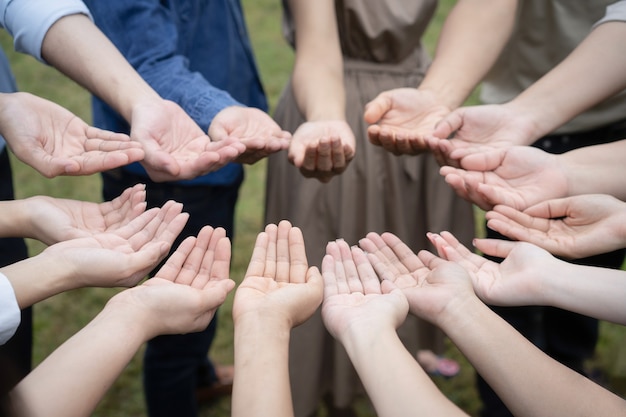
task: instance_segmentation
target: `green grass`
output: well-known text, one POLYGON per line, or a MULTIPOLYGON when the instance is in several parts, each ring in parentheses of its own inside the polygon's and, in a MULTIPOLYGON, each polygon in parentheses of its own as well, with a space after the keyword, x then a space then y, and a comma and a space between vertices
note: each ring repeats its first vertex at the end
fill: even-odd
MULTIPOLYGON (((35 346, 34 361, 38 363, 91 319, 117 289, 81 289, 57 296, 35 306, 35 346)), ((280 2, 276 0, 243 0, 247 20, 261 74, 269 98, 270 108, 274 108, 282 88, 288 79, 294 55, 282 38, 280 22, 281 16, 280 2)), ((0 42, 9 55, 20 88, 59 103, 87 121, 91 121, 89 94, 80 87, 53 69, 40 64, 30 57, 12 52, 11 39, 4 33, 0 33, 0 42)), ((246 180, 242 187, 236 213, 236 237, 233 244, 233 257, 232 278, 239 282, 245 271, 257 233, 263 228, 263 201, 265 177, 265 163, 261 162, 246 168, 246 180)), ((40 176, 37 172, 13 158, 17 198, 41 194, 90 201, 100 201, 101 182, 98 175, 86 177, 65 177, 48 180, 40 176)), ((145 410, 141 388, 141 352, 138 353, 97 408, 93 416, 122 417, 145 416, 145 410)), ((626 334, 623 327, 603 323, 596 364, 613 373, 615 385, 621 387, 622 378, 626 381, 626 354, 620 346, 626 334)), ((477 414, 480 405, 473 383, 473 370, 454 346, 448 345, 448 354, 459 360, 463 366, 461 374, 453 379, 436 381, 447 396, 473 416, 477 414)), ((233 292, 221 308, 218 332, 210 355, 221 363, 233 363, 231 311, 233 292)), ((441 24, 453 1, 447 0, 442 2, 428 32, 426 43, 430 51, 434 50, 435 40, 441 24)), ((201 416, 230 416, 229 399, 225 399, 209 407, 203 407, 201 416)), ((363 401, 358 404, 361 417, 374 415, 367 403, 363 401)), ((43 248, 38 242, 28 241, 31 256, 43 248)), ((476 104, 476 94, 468 102, 476 104)), ((481 212, 477 210, 477 217, 481 218, 481 212)))

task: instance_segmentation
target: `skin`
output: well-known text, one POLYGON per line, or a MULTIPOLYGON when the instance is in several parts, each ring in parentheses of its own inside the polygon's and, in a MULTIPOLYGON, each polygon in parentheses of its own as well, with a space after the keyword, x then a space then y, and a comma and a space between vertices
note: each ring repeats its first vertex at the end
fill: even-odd
POLYGON ((12 93, 8 94, 0 94, 0 131, 12 152, 23 162, 29 165, 47 178, 53 178, 60 175, 88 175, 115 168, 143 159, 145 154, 141 144, 130 140, 129 136, 94 128, 64 108, 54 103, 27 93, 12 93))
POLYGON ((126 224, 110 232, 98 233, 85 237, 67 240, 50 246, 37 255, 1 268, 0 271, 7 277, 13 288, 20 308, 27 307, 61 292, 83 287, 111 287, 136 285, 161 260, 166 256, 174 240, 182 230, 188 218, 187 213, 181 213, 182 208, 181 204, 170 201, 161 208, 155 208, 145 212, 126 224))
POLYGON ((332 177, 343 172, 355 155, 355 140, 353 132, 346 121, 345 110, 346 101, 343 80, 343 60, 340 48, 334 4, 331 0, 318 1, 314 3, 304 0, 290 0, 289 5, 298 35, 295 40, 295 59, 291 82, 296 102, 306 121, 295 130, 288 152, 289 161, 307 178, 315 178, 324 183, 330 181, 332 177))
POLYGON ((626 213, 625 203, 611 196, 599 194, 587 194, 567 198, 544 201, 528 208, 522 212, 507 206, 498 205, 485 214, 488 227, 512 239, 528 242, 543 248, 555 255, 572 259, 577 259, 617 250, 626 246, 626 232, 624 228, 626 213))
POLYGON ((247 272, 236 292, 233 307, 235 358, 235 376, 233 388, 232 413, 234 417, 255 415, 260 410, 271 416, 293 416, 288 367, 288 346, 290 330, 310 317, 321 304, 323 288, 321 275, 316 267, 308 267, 303 237, 299 229, 291 226, 289 222, 283 221, 277 226, 271 223, 258 235, 247 272))
MULTIPOLYGON (((379 274, 389 280, 402 282, 403 292, 410 304, 412 312, 440 327, 453 341, 504 402, 515 416, 553 416, 618 415, 626 412, 626 402, 588 379, 553 360, 534 346, 478 299, 477 282, 461 263, 440 258, 427 251, 421 251, 418 255, 406 253, 406 246, 391 234, 370 234, 359 243, 368 249, 370 259, 379 274), (415 272, 407 274, 401 271, 416 267, 415 272)), ((485 279, 486 286, 497 286, 485 279)), ((508 245, 515 245, 511 241, 502 243, 508 245)), ((443 253, 451 253, 446 248, 443 253)))
POLYGON ((0 202, 0 235, 4 237, 24 237, 36 239, 48 245, 71 239, 85 237, 104 232, 114 232, 145 212, 146 206, 146 199, 145 185, 139 184, 127 189, 118 197, 111 201, 100 203, 55 198, 47 196, 36 196, 24 199, 0 202))
POLYGON ((139 286, 118 293, 107 303, 102 312, 80 331, 57 349, 11 391, 11 396, 19 415, 81 417, 90 415, 104 394, 138 350, 146 341, 158 335, 194 332, 204 329, 235 284, 228 277, 230 258, 230 244, 223 230, 206 227, 197 236, 185 239, 156 275, 139 286), (81 391, 81 395, 72 397, 72 401, 67 401, 67 393, 81 391), (213 239, 212 233, 218 233, 221 237, 213 239))
POLYGON ((415 88, 395 89, 382 93, 367 105, 364 118, 371 125, 368 129, 369 141, 397 155, 404 154, 414 155, 431 150, 426 139, 433 134, 436 125, 452 111, 461 105, 487 73, 500 54, 513 30, 518 2, 514 0, 508 0, 495 3, 483 0, 459 0, 450 11, 440 32, 434 59, 420 85, 415 88))
POLYGON ((427 415, 432 416, 457 416, 466 415, 442 394, 415 359, 404 347, 396 332, 397 327, 405 320, 409 307, 406 297, 398 287, 385 280, 381 283, 363 251, 358 248, 350 248, 344 240, 328 243, 327 254, 323 259, 322 270, 324 281, 324 301, 322 307, 322 317, 329 332, 343 344, 379 416, 427 415))

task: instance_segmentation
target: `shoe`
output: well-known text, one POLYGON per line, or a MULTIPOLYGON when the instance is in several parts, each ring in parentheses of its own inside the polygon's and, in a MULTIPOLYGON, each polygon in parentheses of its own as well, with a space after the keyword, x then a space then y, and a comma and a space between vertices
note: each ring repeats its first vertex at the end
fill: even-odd
POLYGON ((428 373, 432 376, 441 376, 445 378, 451 378, 457 375, 460 371, 460 365, 455 361, 451 359, 436 355, 431 350, 419 350, 416 355, 417 360, 424 369, 428 373))
POLYGON ((211 402, 221 397, 232 395, 234 372, 234 366, 230 365, 219 365, 215 364, 215 370, 218 380, 206 385, 201 385, 196 388, 196 399, 198 403, 204 403, 211 402))

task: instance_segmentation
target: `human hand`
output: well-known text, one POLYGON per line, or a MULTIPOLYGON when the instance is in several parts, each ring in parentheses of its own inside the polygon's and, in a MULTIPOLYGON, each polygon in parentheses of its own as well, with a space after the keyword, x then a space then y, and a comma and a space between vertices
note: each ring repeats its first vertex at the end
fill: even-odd
POLYGON ((146 207, 146 193, 144 184, 138 184, 127 189, 118 197, 111 201, 98 204, 91 202, 55 198, 47 196, 37 196, 29 198, 23 200, 23 211, 27 213, 32 231, 27 237, 35 238, 48 245, 62 241, 90 236, 96 234, 115 231, 127 224, 145 211, 146 207))
POLYGON ((147 333, 147 339, 164 334, 181 334, 201 331, 207 327, 216 310, 224 301, 227 295, 234 287, 234 282, 229 278, 230 258, 231 252, 230 243, 223 228, 214 229, 206 225, 196 237, 191 236, 185 239, 153 278, 148 279, 141 285, 121 292, 110 300, 107 307, 132 309, 136 314, 131 316, 143 325, 137 327, 147 333))
POLYGON ((328 182, 334 176, 343 172, 355 155, 355 139, 352 130, 345 121, 335 120, 337 121, 319 121, 302 123, 295 132, 289 147, 288 157, 291 163, 298 168, 304 177, 315 178, 324 183, 328 182))
POLYGON ((396 155, 406 154, 415 155, 429 150, 424 139, 428 135, 432 135, 436 124, 445 116, 450 113, 450 109, 440 103, 432 92, 413 88, 400 88, 383 92, 365 106, 364 120, 370 124, 368 131, 369 141, 375 145, 380 146, 396 155))
POLYGON ((282 130, 268 114, 256 108, 236 106, 230 106, 220 111, 214 118, 209 127, 208 133, 212 140, 219 142, 234 139, 245 146, 245 150, 234 161, 247 164, 253 164, 271 154, 287 148, 291 137, 290 133, 282 130))
POLYGON ((460 146, 471 146, 475 144, 487 144, 494 147, 506 147, 520 145, 528 145, 536 139, 534 135, 535 127, 532 121, 527 119, 519 112, 514 111, 506 105, 479 105, 459 108, 453 111, 436 124, 433 135, 442 139, 450 138, 460 146))
MULTIPOLYGON (((429 233, 428 236, 442 258, 456 263, 465 269, 469 275, 476 295, 487 304, 505 306, 537 305, 542 303, 542 287, 541 283, 544 278, 549 279, 554 274, 558 274, 558 270, 562 263, 544 250, 531 244, 523 242, 515 242, 493 239, 475 239, 475 247, 487 255, 504 258, 501 264, 491 261, 470 251, 465 247, 449 232, 438 234, 429 233)), ((425 262, 433 255, 420 254, 420 258, 425 262)))
POLYGON ((350 248, 346 242, 342 240, 328 243, 325 256, 322 262, 322 272, 324 280, 324 301, 322 307, 322 317, 328 331, 338 340, 344 340, 355 332, 374 332, 387 329, 397 329, 404 321, 408 312, 409 306, 405 297, 399 289, 389 281, 380 282, 377 275, 363 251, 357 247, 350 248))
POLYGON ((152 99, 135 104, 132 112, 131 129, 131 137, 142 144, 146 154, 142 164, 153 181, 161 182, 194 178, 216 170, 234 160, 245 150, 243 145, 232 139, 227 139, 217 142, 213 142, 179 105, 169 100, 152 99))
POLYGON ((247 317, 261 318, 265 321, 273 320, 290 329, 307 320, 315 311, 322 301, 323 286, 321 275, 316 267, 308 267, 303 237, 300 230, 284 220, 277 225, 269 224, 257 237, 253 253, 244 279, 236 291, 233 307, 233 319, 236 325, 247 317))
POLYGON ((611 196, 595 194, 597 195, 582 195, 559 199, 545 201, 527 208, 522 212, 506 206, 498 205, 486 213, 487 227, 513 239, 528 242, 545 249, 555 255, 573 259, 578 259, 609 252, 625 247, 626 243, 624 227, 626 214, 626 203, 611 196))
POLYGON ((127 135, 106 131, 92 127, 66 109, 54 103, 27 93, 1 94, 0 119, 0 130, 12 152, 23 162, 34 168, 43 176, 51 178, 61 175, 89 175, 121 166, 143 159, 145 153, 140 143, 131 140, 127 135))
POLYGON ((54 264, 63 267, 69 267, 71 273, 65 277, 70 283, 68 288, 133 286, 166 256, 172 244, 187 222, 188 213, 182 213, 182 204, 170 201, 161 208, 150 209, 126 224, 111 231, 61 242, 48 247, 41 254, 55 258, 54 264))
POLYGON ((482 153, 470 153, 462 157, 460 163, 462 168, 456 168, 449 166, 441 167, 440 172, 445 178, 446 182, 463 198, 477 205, 484 210, 489 210, 494 206, 499 204, 509 206, 521 211, 541 201, 567 196, 568 192, 568 182, 565 169, 560 163, 557 156, 529 146, 515 146, 482 153))

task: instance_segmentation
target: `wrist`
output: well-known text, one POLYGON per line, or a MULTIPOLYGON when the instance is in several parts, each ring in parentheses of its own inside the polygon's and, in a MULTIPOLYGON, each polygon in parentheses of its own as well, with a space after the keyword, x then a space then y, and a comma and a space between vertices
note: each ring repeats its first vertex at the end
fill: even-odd
POLYGON ((545 117, 546 113, 536 111, 543 108, 531 104, 527 103, 522 99, 517 98, 500 106, 516 119, 514 125, 518 131, 519 143, 514 143, 521 146, 530 145, 540 138, 551 132, 553 129, 552 123, 547 122, 551 119, 545 117))

